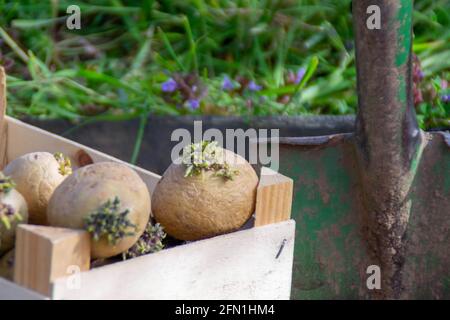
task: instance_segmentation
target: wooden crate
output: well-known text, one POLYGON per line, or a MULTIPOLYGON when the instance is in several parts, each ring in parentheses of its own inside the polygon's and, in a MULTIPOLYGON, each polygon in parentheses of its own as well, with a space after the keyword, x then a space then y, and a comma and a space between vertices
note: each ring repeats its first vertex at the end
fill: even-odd
MULTIPOLYGON (((293 185, 292 180, 263 167, 257 193, 255 217, 240 231, 182 245, 144 256, 91 269, 85 255, 85 236, 82 231, 22 225, 17 232, 16 246, 15 283, 0 277, 0 299, 286 299, 290 298, 295 229, 295 223, 290 218, 293 185), (79 273, 72 274, 73 270, 67 270, 73 265, 82 265, 79 273)), ((4 167, 8 162, 24 154, 35 151, 62 152, 70 157, 75 168, 91 162, 111 161, 124 163, 105 154, 24 123, 5 115, 6 103, 6 89, 4 71, 0 66, 0 168, 4 167)), ((160 176, 127 163, 140 175, 152 194, 160 176)))

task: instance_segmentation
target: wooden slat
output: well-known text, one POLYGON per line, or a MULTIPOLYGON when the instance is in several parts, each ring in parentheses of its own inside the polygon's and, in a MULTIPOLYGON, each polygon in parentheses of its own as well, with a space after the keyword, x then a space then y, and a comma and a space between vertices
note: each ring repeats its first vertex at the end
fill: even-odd
MULTIPOLYGON (((16 284, 0 279, 0 296, 35 297, 26 287, 57 299, 214 299, 288 299, 290 295, 295 227, 295 222, 291 220, 276 224, 241 231, 192 243, 123 262, 89 270, 89 237, 87 232, 47 227, 24 225, 18 227, 16 242, 15 278, 16 284), (80 273, 81 286, 77 291, 67 287, 67 267, 71 265, 78 265, 84 272, 80 273)), ((69 156, 75 165, 79 165, 79 151, 83 151, 93 162, 108 161, 124 162, 92 149, 3 115, 6 108, 6 92, 4 71, 0 69, 0 138, 4 138, 0 146, 0 166, 26 153, 37 151, 62 152, 69 156)), ((292 197, 292 180, 263 167, 256 203, 256 226, 289 219, 292 197)), ((143 179, 152 193, 161 176, 131 165, 143 179)))
POLYGON ((6 73, 0 65, 0 170, 9 162, 24 154, 32 152, 46 151, 52 153, 61 152, 70 157, 74 167, 79 167, 85 159, 80 158, 80 154, 86 155, 88 159, 94 162, 111 161, 123 163, 133 168, 139 174, 146 184, 151 194, 152 194, 155 187, 161 177, 158 175, 125 162, 93 149, 72 141, 53 134, 46 131, 24 123, 16 119, 6 116, 7 101, 6 100, 6 73))
POLYGON ((111 161, 126 164, 135 170, 140 176, 146 184, 151 195, 157 183, 161 177, 156 174, 125 162, 103 153, 46 131, 24 123, 16 119, 10 117, 6 117, 8 125, 8 137, 7 160, 10 161, 24 154, 32 152, 45 151, 52 153, 61 152, 70 157, 72 163, 75 167, 80 166, 79 159, 80 150, 91 158, 93 162, 111 161))
POLYGON ((45 296, 37 293, 37 292, 27 289, 5 279, 0 278, 0 300, 45 300, 49 298, 45 296))
POLYGON ((21 224, 17 228, 14 270, 14 282, 20 285, 45 295, 50 295, 51 291, 51 282, 55 279, 69 275, 68 267, 77 266, 81 272, 89 270, 90 264, 90 236, 86 231, 21 224))
POLYGON ((7 124, 5 118, 7 104, 6 95, 6 75, 3 67, 0 66, 0 170, 6 165, 7 153, 7 124))
POLYGON ((206 299, 226 300, 231 299, 290 299, 295 229, 295 222, 291 220, 275 224, 236 232, 179 246, 133 259, 104 266, 80 274, 81 286, 78 291, 66 287, 67 278, 55 280, 52 298, 57 299, 206 299))
POLYGON ((293 190, 293 180, 278 173, 264 166, 261 171, 260 181, 257 190, 255 214, 255 226, 261 226, 288 220, 290 219, 291 213, 293 190))

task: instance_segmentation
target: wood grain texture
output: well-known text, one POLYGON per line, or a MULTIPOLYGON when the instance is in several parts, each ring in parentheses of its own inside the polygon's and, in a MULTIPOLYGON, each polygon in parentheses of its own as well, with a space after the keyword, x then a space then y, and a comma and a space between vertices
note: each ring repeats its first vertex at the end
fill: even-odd
POLYGON ((261 226, 289 220, 291 215, 293 190, 293 180, 274 171, 264 166, 261 171, 261 176, 257 191, 255 214, 255 226, 261 226))
POLYGON ((90 267, 90 237, 88 233, 84 231, 22 224, 17 227, 14 272, 14 282, 20 285, 45 295, 50 295, 51 291, 51 282, 58 278, 68 275, 68 268, 74 266, 83 271, 88 271, 90 267))
POLYGON ((7 123, 5 119, 6 110, 7 106, 6 91, 6 75, 3 67, 0 66, 0 170, 6 165, 7 145, 7 123))
POLYGON ((52 153, 61 152, 69 157, 75 168, 80 166, 80 150, 91 158, 93 162, 112 161, 128 165, 136 171, 145 182, 151 194, 160 178, 160 176, 149 171, 140 168, 90 148, 53 134, 46 131, 24 123, 11 117, 6 117, 8 125, 8 138, 7 161, 10 161, 24 154, 32 152, 46 151, 52 153))
POLYGON ((292 220, 281 223, 245 230, 187 244, 137 258, 97 268, 80 274, 82 286, 78 289, 68 289, 66 277, 55 280, 52 298, 57 299, 187 299, 191 300, 202 299, 226 300, 235 299, 289 299, 290 295, 295 231, 295 222, 292 220))
MULTIPOLYGON (((290 220, 257 228, 253 228, 191 243, 134 259, 89 270, 89 235, 83 231, 38 226, 22 225, 18 228, 16 242, 15 283, 0 278, 0 299, 44 299, 48 296, 53 299, 290 299, 295 229, 295 222, 290 220), (79 276, 81 286, 76 290, 68 286, 68 281, 67 266, 78 265, 82 271, 79 276)), ((51 153, 62 152, 70 157, 75 168, 91 162, 111 161, 125 163, 107 155, 4 115, 6 108, 6 89, 4 72, 0 67, 0 139, 0 166, 28 152, 46 151, 51 153)), ((292 196, 292 180, 264 169, 258 190, 257 217, 262 217, 269 223, 289 219, 292 196), (265 202, 270 209, 261 209, 265 202)), ((151 194, 161 177, 149 171, 128 164, 142 177, 151 194)))

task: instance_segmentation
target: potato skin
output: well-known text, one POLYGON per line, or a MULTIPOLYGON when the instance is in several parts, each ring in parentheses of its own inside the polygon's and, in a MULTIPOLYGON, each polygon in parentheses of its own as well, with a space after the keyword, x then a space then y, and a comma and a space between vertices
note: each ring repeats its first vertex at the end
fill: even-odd
POLYGON ((230 164, 233 169, 240 170, 233 180, 227 180, 219 176, 215 176, 213 171, 206 171, 203 175, 184 177, 186 166, 181 164, 172 164, 165 172, 162 178, 157 185, 152 197, 152 211, 155 218, 169 235, 181 240, 196 240, 210 237, 229 232, 239 229, 250 217, 254 211, 257 184, 258 178, 255 171, 247 161, 233 152, 223 149, 224 160, 230 164))
POLYGON ((108 162, 101 162, 80 168, 61 183, 55 191, 50 201, 47 212, 47 219, 51 226, 79 229, 84 227, 84 218, 93 212, 106 202, 117 196, 121 202, 121 208, 130 210, 128 217, 133 224, 137 225, 137 230, 134 236, 127 236, 117 242, 113 247, 103 238, 98 241, 91 240, 91 257, 96 258, 106 258, 122 253, 133 245, 142 234, 148 222, 150 215, 150 196, 146 185, 135 171, 123 164, 108 162))
POLYGON ((16 228, 19 223, 26 223, 28 220, 28 210, 26 201, 20 193, 14 189, 6 193, 0 193, 0 203, 5 204, 10 206, 17 212, 21 215, 22 221, 18 221, 14 219, 11 222, 11 228, 7 230, 3 223, 0 222, 0 255, 6 251, 11 249, 14 245, 15 239, 15 234, 16 228))
POLYGON ((59 172, 59 164, 53 155, 47 152, 34 152, 22 156, 10 162, 3 171, 5 175, 10 176, 16 184, 16 188, 25 199, 28 205, 29 215, 29 222, 35 224, 46 225, 46 211, 49 200, 55 189, 66 177, 59 172))

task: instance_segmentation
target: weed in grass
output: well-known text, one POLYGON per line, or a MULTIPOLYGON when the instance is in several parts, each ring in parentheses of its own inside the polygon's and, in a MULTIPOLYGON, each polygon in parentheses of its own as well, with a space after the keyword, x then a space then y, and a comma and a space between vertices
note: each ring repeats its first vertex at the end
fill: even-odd
MULTIPOLYGON (((82 30, 68 30, 65 25, 66 8, 74 1, 49 1, 23 0, 19 1, 0 1, 0 62, 7 67, 10 107, 8 112, 15 116, 27 115, 49 118, 61 117, 80 122, 99 119, 118 120, 141 117, 141 125, 145 125, 143 118, 151 114, 296 115, 319 114, 352 114, 356 109, 354 52, 350 0, 257 0, 217 0, 129 1, 113 0, 77 1, 82 13, 82 30), (178 87, 172 90, 167 90, 174 81, 178 87)), ((449 126, 448 82, 450 71, 450 5, 448 0, 415 0, 414 50, 421 64, 422 78, 416 85, 416 108, 421 127, 449 126)))

